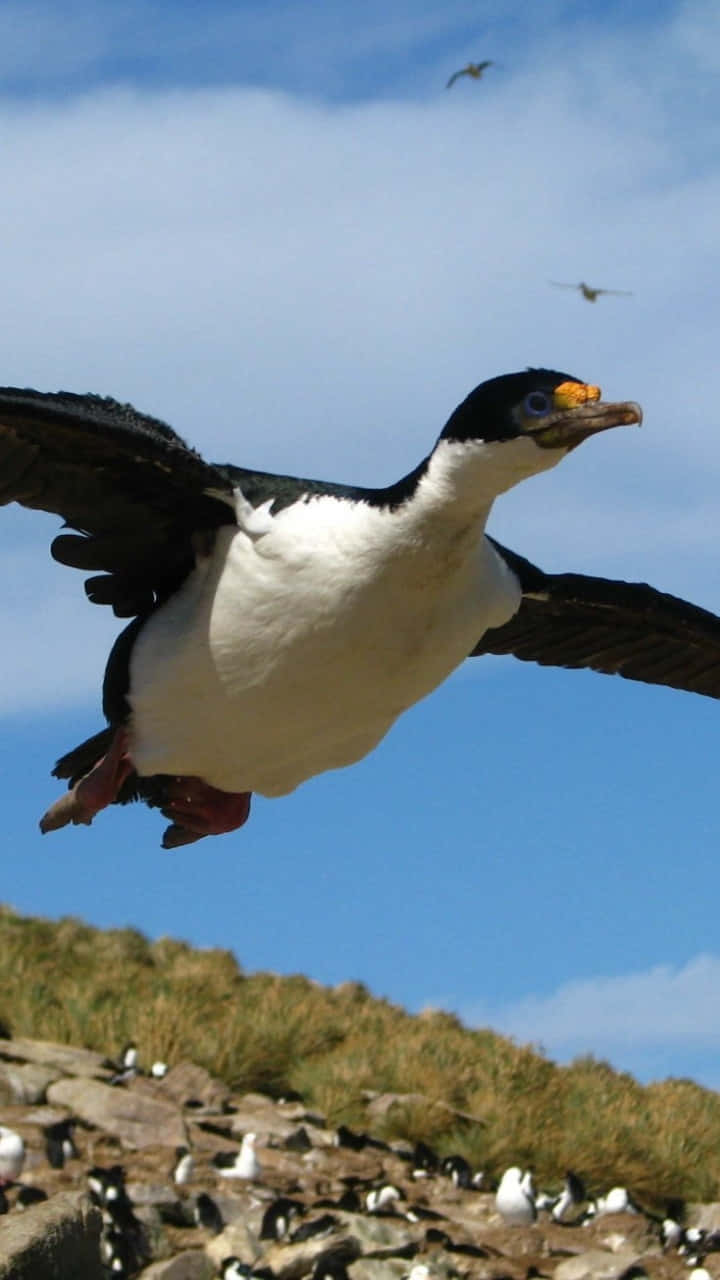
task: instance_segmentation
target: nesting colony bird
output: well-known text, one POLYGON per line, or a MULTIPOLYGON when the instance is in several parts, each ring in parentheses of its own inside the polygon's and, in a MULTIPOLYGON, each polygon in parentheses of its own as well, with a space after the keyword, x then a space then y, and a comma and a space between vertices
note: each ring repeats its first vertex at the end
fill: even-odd
POLYGON ((251 1269, 249 1265, 243 1262, 235 1255, 231 1255, 221 1261, 219 1275, 221 1280, 249 1280, 251 1273, 251 1269))
POLYGON ((526 1225, 536 1221, 536 1212, 531 1175, 527 1173, 523 1174, 520 1168, 514 1166, 507 1169, 502 1177, 496 1193, 495 1201, 496 1209, 508 1225, 526 1225))
POLYGON ((398 1201, 404 1197, 400 1189, 392 1184, 383 1184, 369 1190, 365 1197, 365 1207, 368 1213, 380 1214, 389 1212, 398 1201))
POLYGON ((210 1231, 216 1236, 223 1231, 225 1224, 219 1206, 207 1193, 203 1192, 196 1197, 193 1213, 194 1218, 198 1226, 210 1231))
POLYGON ((19 1186, 15 1203, 15 1208, 23 1210, 37 1204, 45 1202, 49 1199, 47 1192, 41 1188, 28 1185, 19 1186))
POLYGON ((441 1171, 445 1176, 449 1177, 455 1186, 459 1188, 468 1189, 472 1186, 472 1170, 467 1160, 459 1154, 453 1154, 444 1158, 441 1163, 441 1171))
POLYGON ((630 1213, 637 1213, 641 1212, 639 1208, 635 1203, 626 1188, 621 1186, 617 1186, 610 1189, 605 1196, 599 1196, 588 1205, 586 1215, 589 1219, 610 1214, 629 1212, 630 1213))
POLYGON ((114 1073, 109 1082, 113 1086, 121 1085, 129 1083, 143 1072, 139 1065, 139 1058, 137 1046, 134 1042, 128 1042, 123 1048, 116 1062, 110 1059, 106 1059, 106 1066, 113 1068, 114 1073))
POLYGON ((265 1210, 262 1218, 259 1236, 259 1240, 281 1240, 286 1238, 293 1222, 302 1214, 304 1206, 301 1202, 285 1196, 280 1196, 270 1203, 265 1210))
POLYGON ((478 63, 470 62, 463 68, 452 74, 447 82, 446 87, 448 89, 452 87, 458 79, 464 76, 477 80, 481 78, 485 70, 495 64, 490 60, 485 60, 478 63))
POLYGON ((567 1170, 564 1187, 551 1209, 551 1216, 555 1221, 562 1222, 570 1211, 576 1211, 587 1198, 583 1181, 571 1170, 567 1170))
POLYGON ((73 1133, 78 1121, 71 1117, 44 1127, 43 1132, 45 1139, 46 1152, 47 1160, 53 1168, 63 1168, 66 1160, 78 1157, 78 1152, 73 1139, 73 1133))
POLYGON ((194 1171, 194 1158, 189 1148, 182 1144, 175 1149, 175 1161, 170 1172, 173 1180, 178 1185, 186 1185, 192 1178, 194 1171))
POLYGON ((22 1170, 25 1159, 25 1146, 24 1141, 20 1134, 8 1127, 0 1124, 0 1187, 7 1186, 18 1179, 22 1170))
POLYGON ((600 295, 632 296, 632 291, 591 287, 584 282, 580 282, 576 284, 562 282, 550 281, 550 284, 557 287, 576 290, 580 292, 585 300, 594 303, 600 295))
POLYGON ((261 1166, 255 1151, 256 1133, 249 1132, 244 1135, 240 1148, 237 1152, 220 1152, 215 1155, 212 1162, 219 1176, 227 1178, 240 1178, 250 1180, 257 1180, 261 1173, 261 1166))
POLYGON ((508 653, 543 664, 584 667, 720 697, 720 621, 711 614, 647 587, 570 574, 549 575, 483 533, 493 502, 502 492, 554 466, 591 435, 642 419, 636 404, 603 402, 598 388, 563 373, 536 368, 483 382, 454 411, 427 457, 396 483, 377 489, 277 475, 205 462, 166 425, 117 402, 89 396, 0 389, 0 503, 15 501, 57 513, 74 531, 56 536, 51 551, 59 562, 92 572, 85 588, 91 600, 133 619, 111 648, 102 697, 108 726, 58 760, 54 771, 70 788, 42 817, 42 831, 91 822, 104 806, 141 798, 169 818, 165 848, 236 829, 248 819, 251 793, 283 796, 314 775, 353 763, 372 751, 402 712, 433 690, 469 655, 508 653))

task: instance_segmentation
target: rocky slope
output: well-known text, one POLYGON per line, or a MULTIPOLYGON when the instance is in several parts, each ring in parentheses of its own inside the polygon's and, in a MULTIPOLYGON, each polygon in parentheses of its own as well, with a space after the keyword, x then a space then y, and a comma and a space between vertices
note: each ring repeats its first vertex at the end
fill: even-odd
MULTIPOLYGON (((581 1226, 582 1206, 573 1214, 577 1225, 556 1223, 543 1211, 530 1226, 508 1226, 497 1213, 492 1188, 458 1186, 433 1163, 432 1153, 372 1139, 373 1129, 392 1106, 422 1105, 418 1097, 367 1094, 367 1132, 360 1136, 331 1130, 298 1099, 278 1101, 259 1093, 237 1095, 190 1061, 173 1064, 160 1080, 141 1073, 120 1084, 111 1084, 115 1069, 100 1054, 43 1041, 0 1039, 0 1123, 23 1137, 27 1154, 19 1179, 5 1189, 0 1220, 0 1280, 142 1276, 159 1280, 205 1280, 248 1273, 230 1257, 267 1280, 399 1280, 412 1272, 413 1280, 525 1280, 537 1274, 559 1280, 613 1280, 647 1275, 653 1280, 671 1280, 686 1275, 692 1251, 703 1261, 703 1246, 682 1254, 661 1246, 659 1223, 642 1213, 607 1214, 581 1226), (231 1158, 248 1132, 254 1133, 260 1170, 252 1180, 221 1176, 217 1156, 231 1158), (69 1117, 78 1120, 73 1135, 78 1154, 56 1168, 49 1164, 46 1129, 69 1117), (191 1151, 194 1168, 188 1181, 178 1185, 172 1178, 179 1146, 191 1151), (368 1193, 379 1190, 379 1211, 369 1212, 368 1193), (33 1204, 33 1189, 48 1198, 33 1204)), ((720 1226, 720 1205, 686 1206, 684 1222, 711 1230, 720 1226)), ((708 1254, 706 1269, 720 1280, 720 1254, 708 1254)), ((458 1113, 458 1122, 470 1127, 483 1121, 458 1113)))

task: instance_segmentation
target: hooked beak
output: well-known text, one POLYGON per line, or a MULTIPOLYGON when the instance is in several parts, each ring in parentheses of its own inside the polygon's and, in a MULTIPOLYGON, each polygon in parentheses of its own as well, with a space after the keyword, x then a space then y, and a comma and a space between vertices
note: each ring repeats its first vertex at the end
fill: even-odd
POLYGON ((620 425, 642 424, 642 410, 636 402, 606 403, 602 401, 600 388, 594 385, 570 381, 566 381, 555 388, 553 395, 553 409, 538 418, 525 415, 522 426, 525 432, 531 436, 540 447, 571 449, 590 436, 620 425))

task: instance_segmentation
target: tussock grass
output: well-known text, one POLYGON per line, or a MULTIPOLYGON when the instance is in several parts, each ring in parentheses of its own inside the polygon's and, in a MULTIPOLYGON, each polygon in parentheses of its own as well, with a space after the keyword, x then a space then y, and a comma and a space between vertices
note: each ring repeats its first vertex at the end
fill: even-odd
POLYGON ((130 1038, 138 1041, 143 1061, 193 1059, 239 1091, 260 1090, 277 1096, 287 1089, 299 1089, 309 1106, 326 1113, 329 1123, 367 1127, 364 1090, 424 1095, 392 1109, 374 1131, 390 1138, 424 1139, 443 1153, 459 1151, 493 1178, 511 1163, 533 1167, 542 1186, 560 1185, 566 1168, 574 1168, 597 1193, 622 1182, 648 1205, 659 1206, 667 1196, 715 1199, 720 1181, 720 1096, 683 1079, 645 1086, 589 1056, 560 1068, 535 1051, 486 1030, 469 1031, 453 1015, 433 1011, 415 1016, 373 996, 358 982, 325 989, 300 976, 245 975, 229 951, 196 949, 168 938, 152 943, 134 929, 97 930, 71 917, 55 922, 22 916, 0 907, 0 951, 4 959, 0 1022, 14 1035, 61 1041, 111 1054, 130 1038), (464 1114, 457 1117, 442 1102, 464 1114))

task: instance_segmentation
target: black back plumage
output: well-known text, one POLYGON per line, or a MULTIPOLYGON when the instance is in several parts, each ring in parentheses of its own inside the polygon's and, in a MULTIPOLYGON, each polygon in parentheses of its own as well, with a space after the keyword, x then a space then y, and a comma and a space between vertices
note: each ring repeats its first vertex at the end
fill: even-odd
POLYGON ((215 1201, 209 1194, 202 1192, 196 1197, 195 1206, 195 1215, 198 1225, 216 1235, 221 1233, 225 1224, 219 1207, 215 1201))

